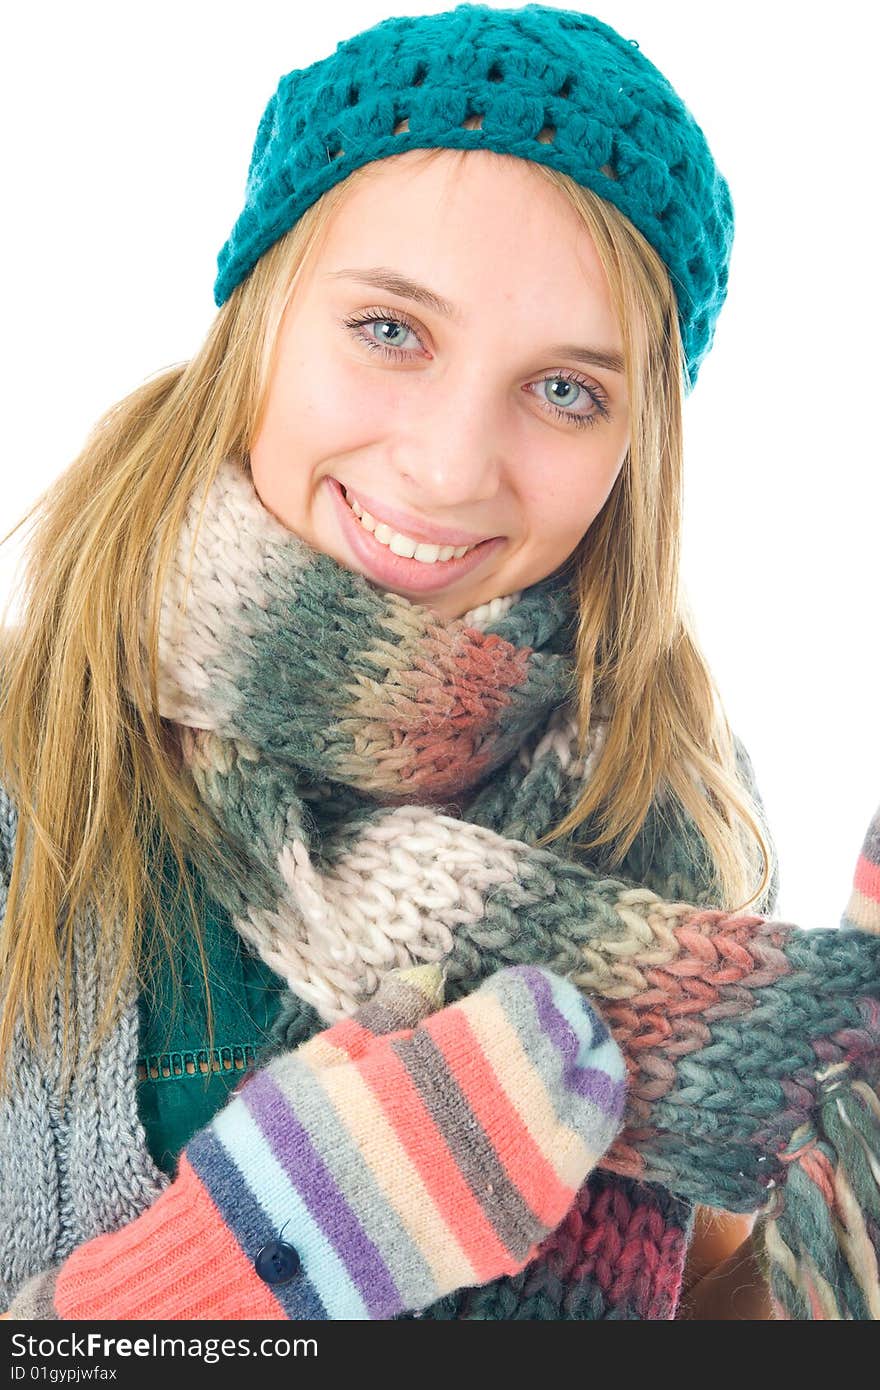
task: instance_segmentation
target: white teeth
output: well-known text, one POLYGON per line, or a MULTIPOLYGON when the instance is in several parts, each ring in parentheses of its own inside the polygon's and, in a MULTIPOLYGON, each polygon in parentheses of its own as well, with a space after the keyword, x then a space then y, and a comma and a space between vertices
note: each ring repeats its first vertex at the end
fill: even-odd
POLYGON ((425 544, 419 544, 414 553, 414 558, 424 563, 433 563, 438 560, 440 553, 440 547, 435 545, 425 544))
POLYGON ((395 532, 388 544, 388 548, 394 553, 405 558, 413 558, 418 547, 418 542, 410 539, 399 533, 395 532))
POLYGON ((352 494, 346 493, 346 500, 361 524, 371 533, 378 542, 388 547, 393 553, 406 558, 413 558, 423 563, 430 564, 464 556, 474 546, 438 546, 419 542, 395 531, 384 523, 379 523, 363 508, 352 494))

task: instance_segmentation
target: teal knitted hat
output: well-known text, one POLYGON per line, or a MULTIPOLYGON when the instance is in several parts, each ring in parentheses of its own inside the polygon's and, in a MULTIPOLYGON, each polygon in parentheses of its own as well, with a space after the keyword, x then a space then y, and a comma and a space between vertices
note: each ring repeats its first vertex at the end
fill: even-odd
POLYGON ((362 165, 415 148, 491 149, 555 167, 616 206, 634 224, 667 265, 676 295, 686 362, 685 390, 691 390, 714 337, 715 323, 726 296, 734 217, 728 184, 717 169, 701 129, 670 83, 631 41, 592 16, 532 3, 518 9, 495 9, 483 4, 460 4, 450 11, 424 16, 394 16, 338 44, 332 55, 282 77, 260 120, 248 173, 244 208, 219 256, 214 301, 220 307, 261 257, 325 191, 362 165), (466 119, 481 116, 480 128, 464 128, 466 119))

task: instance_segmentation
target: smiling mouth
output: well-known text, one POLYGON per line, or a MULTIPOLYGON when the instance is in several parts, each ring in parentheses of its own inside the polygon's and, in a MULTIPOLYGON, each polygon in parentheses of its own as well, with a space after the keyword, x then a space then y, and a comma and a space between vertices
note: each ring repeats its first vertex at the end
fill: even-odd
POLYGON ((505 542, 504 537, 493 537, 464 548, 465 554, 457 557, 454 550, 462 548, 426 545, 386 528, 375 534, 381 523, 372 530, 365 526, 350 504, 351 498, 338 480, 328 476, 324 481, 334 501, 342 531, 351 551, 373 580, 385 586, 412 595, 428 595, 460 581, 484 564, 505 542), (387 540, 393 541, 397 533, 402 538, 395 549, 387 540), (448 551, 451 557, 441 559, 448 551))

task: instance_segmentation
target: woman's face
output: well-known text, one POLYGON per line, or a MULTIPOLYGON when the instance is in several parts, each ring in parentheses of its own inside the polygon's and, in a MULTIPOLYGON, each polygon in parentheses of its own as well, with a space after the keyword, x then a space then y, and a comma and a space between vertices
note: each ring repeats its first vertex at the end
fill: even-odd
POLYGON ((307 262, 281 325, 265 413, 249 452, 254 483, 264 507, 304 541, 375 583, 452 619, 493 598, 525 588, 555 571, 574 550, 607 499, 629 447, 629 427, 621 339, 606 281, 591 238, 563 198, 522 161, 473 150, 459 166, 446 151, 432 164, 415 168, 414 151, 378 162, 336 213, 321 244, 307 262), (463 558, 450 552, 477 543, 463 558), (602 360, 584 361, 579 348, 602 360))

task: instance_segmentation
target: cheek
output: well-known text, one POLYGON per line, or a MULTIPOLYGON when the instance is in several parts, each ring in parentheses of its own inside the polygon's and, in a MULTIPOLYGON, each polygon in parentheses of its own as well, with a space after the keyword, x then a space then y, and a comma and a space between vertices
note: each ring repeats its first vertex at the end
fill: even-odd
POLYGON ((274 378, 259 433, 250 450, 253 479, 264 503, 290 525, 301 512, 315 471, 325 467, 328 460, 355 452, 383 436, 401 408, 393 378, 338 356, 334 358, 328 350, 303 360, 292 354, 285 355, 274 378))
POLYGON ((302 364, 295 377, 296 387, 288 396, 284 407, 285 429, 301 437, 314 438, 324 453, 354 447, 387 432, 389 422, 400 419, 404 404, 393 376, 350 361, 343 356, 334 360, 327 357, 323 363, 312 362, 302 364))
POLYGON ((604 504, 616 478, 616 469, 590 463, 589 457, 580 456, 575 467, 554 473, 552 467, 541 471, 541 475, 524 496, 529 531, 534 541, 549 550, 556 550, 561 545, 575 545, 592 523, 604 504))

